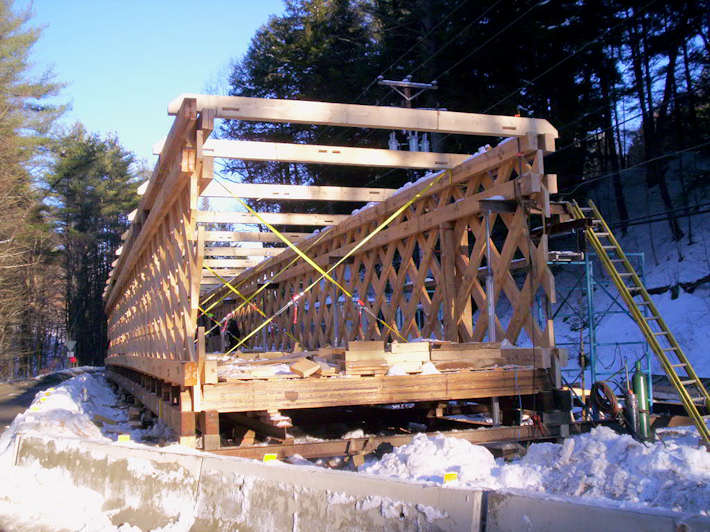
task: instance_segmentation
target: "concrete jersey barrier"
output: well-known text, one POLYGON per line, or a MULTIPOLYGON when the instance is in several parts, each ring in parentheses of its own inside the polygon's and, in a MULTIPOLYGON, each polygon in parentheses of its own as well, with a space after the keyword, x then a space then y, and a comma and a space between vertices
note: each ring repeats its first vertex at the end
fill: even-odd
POLYGON ((105 498, 104 511, 113 512, 112 521, 117 525, 127 523, 145 530, 163 527, 178 520, 181 513, 194 516, 193 531, 239 530, 244 531, 386 530, 401 531, 410 530, 495 532, 526 530, 530 531, 641 530, 651 532, 710 530, 710 518, 659 510, 631 510, 598 506, 549 497, 423 485, 349 472, 280 463, 267 463, 195 452, 156 449, 128 444, 110 444, 69 438, 57 439, 18 435, 15 444, 15 468, 38 464, 43 468, 64 470, 76 484, 95 490, 105 498))

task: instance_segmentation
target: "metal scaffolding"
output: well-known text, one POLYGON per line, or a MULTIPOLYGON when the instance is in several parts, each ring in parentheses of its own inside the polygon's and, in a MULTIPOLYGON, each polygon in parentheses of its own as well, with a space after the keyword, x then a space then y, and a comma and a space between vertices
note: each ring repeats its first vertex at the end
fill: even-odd
MULTIPOLYGON (((641 360, 648 382, 650 402, 652 407, 652 354, 647 343, 612 282, 604 272, 598 257, 594 253, 586 252, 583 260, 551 263, 557 282, 558 299, 553 309, 558 346, 570 349, 570 366, 563 370, 564 379, 570 383, 586 383, 587 388, 594 382, 601 380, 624 383, 626 368, 630 373, 637 360, 641 360), (638 331, 638 339, 622 340, 612 337, 612 332, 619 331, 617 322, 613 328, 603 327, 603 322, 617 316, 626 317, 622 324, 628 323, 629 330, 638 331), (581 354, 587 359, 582 370, 581 354), (578 339, 571 338, 574 332, 580 334, 578 339)), ((642 280, 645 281, 645 253, 626 253, 642 280)), ((617 392, 623 393, 623 383, 617 392)))

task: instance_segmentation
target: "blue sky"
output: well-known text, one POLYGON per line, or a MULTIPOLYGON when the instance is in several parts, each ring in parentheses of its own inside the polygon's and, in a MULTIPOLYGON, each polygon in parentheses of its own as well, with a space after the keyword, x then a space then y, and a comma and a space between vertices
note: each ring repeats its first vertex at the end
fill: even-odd
POLYGON ((209 1, 167 0, 16 0, 14 9, 19 10, 31 5, 34 13, 30 25, 45 28, 31 55, 38 73, 52 67, 57 80, 67 84, 57 101, 71 104, 72 108, 62 120, 67 126, 79 120, 89 131, 103 134, 114 132, 125 147, 153 166, 152 145, 166 135, 171 123, 166 111, 168 101, 183 92, 203 92, 210 87, 225 87, 229 61, 243 57, 256 30, 268 20, 269 16, 284 13, 283 0, 213 0, 209 1))

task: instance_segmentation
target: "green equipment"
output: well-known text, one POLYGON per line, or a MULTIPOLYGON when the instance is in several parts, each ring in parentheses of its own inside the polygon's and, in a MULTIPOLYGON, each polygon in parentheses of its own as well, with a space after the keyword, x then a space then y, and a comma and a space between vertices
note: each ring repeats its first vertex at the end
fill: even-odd
POLYGON ((638 418, 639 422, 638 429, 638 433, 641 439, 646 440, 650 439, 650 429, 648 388, 645 376, 642 371, 641 366, 641 362, 637 360, 635 367, 635 372, 632 378, 634 395, 636 396, 638 403, 638 418))

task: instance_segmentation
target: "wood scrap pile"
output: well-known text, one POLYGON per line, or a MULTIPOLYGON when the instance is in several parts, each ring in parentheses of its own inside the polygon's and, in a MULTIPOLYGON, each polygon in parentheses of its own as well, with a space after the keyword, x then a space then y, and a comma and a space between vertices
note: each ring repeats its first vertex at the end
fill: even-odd
POLYGON ((434 340, 426 340, 404 343, 394 342, 387 347, 383 341, 350 341, 346 348, 321 348, 316 351, 303 351, 295 353, 276 352, 243 354, 238 359, 222 365, 220 369, 220 380, 330 377, 335 376, 376 376, 418 374, 425 370, 429 372, 449 372, 486 369, 510 366, 520 366, 550 369, 553 356, 557 357, 563 367, 566 363, 566 352, 562 349, 537 347, 531 348, 520 348, 507 343, 493 343, 475 342, 459 343, 434 340))

